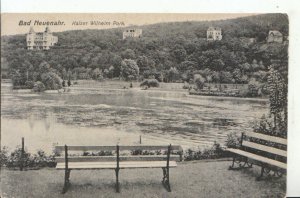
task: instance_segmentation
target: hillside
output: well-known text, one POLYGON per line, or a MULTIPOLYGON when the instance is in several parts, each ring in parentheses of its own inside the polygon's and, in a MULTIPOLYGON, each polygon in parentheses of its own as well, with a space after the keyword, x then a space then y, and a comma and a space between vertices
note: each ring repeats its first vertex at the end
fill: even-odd
POLYGON ((237 83, 247 83, 252 77, 261 82, 265 82, 266 71, 272 59, 287 60, 287 44, 266 44, 266 38, 269 30, 279 30, 286 39, 288 35, 288 16, 283 14, 265 14, 234 19, 214 21, 208 21, 174 22, 140 26, 143 30, 143 37, 139 38, 122 40, 123 28, 100 30, 82 30, 68 31, 55 33, 58 38, 58 44, 49 51, 26 51, 25 35, 6 36, 1 38, 2 44, 1 48, 2 54, 1 63, 5 65, 1 68, 9 68, 8 77, 12 77, 17 71, 21 84, 28 80, 38 81, 34 75, 30 75, 25 77, 25 72, 33 73, 37 71, 41 64, 46 62, 53 72, 62 78, 68 77, 77 79, 92 78, 109 78, 122 76, 126 79, 146 78, 154 77, 161 81, 188 81, 192 79, 194 74, 199 73, 205 77, 210 76, 212 82, 237 83), (206 41, 206 29, 211 26, 222 28, 223 40, 211 42, 206 41), (133 73, 128 74, 124 70, 129 67, 135 68, 133 73), (246 42, 250 37, 255 39, 256 43, 246 42), (133 61, 125 62, 125 58, 133 61))

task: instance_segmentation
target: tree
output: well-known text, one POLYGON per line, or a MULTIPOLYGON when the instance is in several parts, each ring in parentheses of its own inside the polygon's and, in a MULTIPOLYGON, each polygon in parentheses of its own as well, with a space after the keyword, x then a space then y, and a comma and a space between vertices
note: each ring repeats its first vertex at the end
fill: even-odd
POLYGON ((260 83, 253 78, 251 79, 250 80, 248 84, 248 92, 250 96, 254 97, 259 95, 260 83))
POLYGON ((211 69, 216 71, 220 71, 224 69, 225 64, 224 64, 223 60, 219 59, 214 59, 211 63, 211 69))
POLYGON ((115 66, 110 66, 108 70, 109 73, 108 73, 111 79, 112 78, 113 78, 115 68, 113 67, 115 66))
POLYGON ((171 67, 168 71, 167 75, 169 83, 170 82, 176 82, 174 81, 178 80, 179 76, 179 72, 178 71, 175 67, 171 67))
POLYGON ((139 68, 135 60, 128 59, 124 59, 121 63, 121 77, 125 79, 126 80, 133 80, 138 78, 139 74, 139 68))
POLYGON ((99 68, 97 68, 92 71, 92 76, 94 80, 102 80, 103 78, 102 72, 101 72, 99 68))
POLYGON ((240 69, 236 68, 233 72, 233 78, 235 81, 235 83, 239 83, 242 82, 242 75, 240 69))
POLYGON ((39 68, 39 73, 41 74, 46 73, 51 71, 51 68, 49 64, 45 61, 44 61, 40 63, 39 68))
POLYGON ((284 79, 276 69, 275 70, 272 64, 269 68, 268 85, 267 87, 269 92, 270 110, 271 115, 273 116, 274 122, 274 130, 282 133, 283 132, 287 132, 287 84, 284 80, 284 79), (282 120, 282 117, 284 117, 283 121, 284 123, 282 127, 282 123, 278 122, 282 120), (282 130, 283 127, 285 131, 279 131, 282 130))
POLYGON ((178 45, 176 45, 173 51, 173 55, 174 57, 177 62, 178 63, 179 63, 185 60, 187 55, 186 51, 182 46, 178 45))
POLYGON ((194 82, 198 90, 199 90, 203 89, 205 81, 205 79, 199 74, 195 74, 194 77, 194 82))
POLYGON ((135 59, 135 54, 134 50, 131 49, 127 49, 121 53, 122 58, 125 59, 135 59))
POLYGON ((147 70, 153 70, 155 67, 155 63, 154 61, 150 59, 146 56, 142 55, 144 56, 139 56, 136 62, 137 62, 137 64, 140 70, 140 74, 142 74, 147 70))
POLYGON ((52 72, 48 72, 41 74, 41 78, 42 82, 45 86, 46 90, 54 90, 61 89, 62 87, 62 79, 56 74, 52 72))

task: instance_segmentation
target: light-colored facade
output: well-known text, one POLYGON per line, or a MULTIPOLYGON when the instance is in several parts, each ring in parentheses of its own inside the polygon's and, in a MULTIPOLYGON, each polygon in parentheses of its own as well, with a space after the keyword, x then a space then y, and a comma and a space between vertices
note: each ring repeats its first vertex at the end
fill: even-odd
POLYGON ((271 32, 270 30, 267 38, 267 42, 270 43, 274 42, 281 43, 283 42, 283 37, 282 33, 278 32, 280 31, 275 30, 271 30, 271 32))
POLYGON ((53 35, 48 26, 45 30, 44 32, 35 32, 31 26, 29 33, 26 36, 27 49, 30 50, 49 50, 51 46, 52 46, 58 42, 58 37, 53 35))
POLYGON ((221 28, 215 27, 209 27, 207 31, 207 40, 210 41, 218 40, 222 40, 222 33, 221 28))
POLYGON ((142 29, 126 29, 123 33, 123 39, 125 39, 129 37, 134 38, 140 38, 142 35, 142 29))

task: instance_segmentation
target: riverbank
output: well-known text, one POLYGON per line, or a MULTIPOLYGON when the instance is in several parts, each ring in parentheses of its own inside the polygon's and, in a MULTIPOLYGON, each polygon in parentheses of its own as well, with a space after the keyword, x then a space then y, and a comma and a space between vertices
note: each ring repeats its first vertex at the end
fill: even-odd
POLYGON ((71 172, 71 187, 65 195, 60 194, 63 184, 64 172, 47 168, 39 170, 23 171, 12 171, 5 169, 1 169, 1 189, 2 193, 1 197, 36 197, 40 198, 45 197, 103 197, 107 198, 112 197, 143 197, 147 198, 160 197, 187 197, 191 198, 212 197, 284 197, 286 189, 285 186, 286 177, 278 178, 272 178, 261 181, 255 181, 255 177, 259 175, 260 167, 253 166, 255 168, 236 171, 229 171, 228 167, 231 163, 228 161, 196 161, 192 162, 184 162, 178 163, 178 167, 170 170, 170 180, 172 192, 168 193, 161 184, 162 173, 161 169, 122 169, 120 173, 121 193, 115 193, 115 176, 113 170, 84 170, 71 172))

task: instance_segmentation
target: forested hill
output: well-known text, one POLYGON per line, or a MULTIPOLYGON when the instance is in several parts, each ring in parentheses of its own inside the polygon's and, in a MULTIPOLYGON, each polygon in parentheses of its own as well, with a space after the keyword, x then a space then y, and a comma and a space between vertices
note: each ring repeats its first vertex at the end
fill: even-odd
POLYGON ((234 80, 239 83, 246 82, 255 77, 260 81, 265 81, 264 74, 271 63, 271 59, 287 59, 287 44, 266 43, 266 38, 269 30, 277 30, 281 32, 286 40, 288 36, 288 17, 284 14, 264 14, 233 19, 214 21, 202 21, 159 23, 151 25, 139 26, 143 31, 143 37, 123 40, 122 33, 125 28, 121 28, 101 30, 79 30, 54 33, 58 38, 58 44, 54 47, 47 51, 32 51, 26 50, 25 35, 5 36, 1 37, 2 46, 1 68, 8 68, 10 76, 18 72, 21 77, 25 71, 35 72, 42 63, 48 63, 55 73, 61 77, 65 78, 66 72, 74 78, 96 78, 100 76, 110 78, 120 76, 134 78, 145 78, 154 77, 159 80, 172 81, 190 80, 194 74, 198 73, 204 76, 211 76, 214 82, 228 82, 234 80), (209 26, 220 27, 224 38, 220 41, 206 42, 206 32, 209 26), (127 73, 123 70, 127 64, 132 64, 134 68, 138 66, 138 73, 127 73), (248 38, 255 38, 256 42, 250 43, 248 38))

